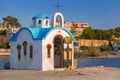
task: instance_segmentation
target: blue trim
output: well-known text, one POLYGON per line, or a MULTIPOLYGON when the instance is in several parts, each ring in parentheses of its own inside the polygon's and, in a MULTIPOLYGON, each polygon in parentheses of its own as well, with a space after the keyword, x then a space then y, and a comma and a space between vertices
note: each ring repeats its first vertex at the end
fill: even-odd
POLYGON ((63 27, 55 27, 51 29, 47 34, 44 39, 46 39, 46 38, 49 34, 50 32, 56 29, 61 29, 67 32, 70 36, 73 41, 77 41, 76 40, 72 34, 69 30, 63 27))
POLYGON ((59 27, 45 28, 38 28, 40 27, 36 28, 30 28, 24 27, 22 28, 10 38, 10 41, 16 41, 18 37, 18 35, 22 30, 26 30, 29 31, 32 36, 33 40, 39 40, 46 39, 50 32, 54 30, 59 29, 63 30, 68 33, 73 41, 76 41, 74 37, 71 32, 67 29, 63 27, 59 27))
POLYGON ((31 30, 30 32, 27 27, 22 27, 24 28, 20 28, 20 30, 13 35, 10 39, 9 41, 16 41, 18 37, 18 34, 23 30, 28 30, 32 36, 33 38, 32 32, 31 34, 31 30))
POLYGON ((32 20, 41 18, 46 19, 50 19, 50 17, 48 15, 44 14, 40 13, 42 14, 39 14, 36 16, 32 18, 32 20))

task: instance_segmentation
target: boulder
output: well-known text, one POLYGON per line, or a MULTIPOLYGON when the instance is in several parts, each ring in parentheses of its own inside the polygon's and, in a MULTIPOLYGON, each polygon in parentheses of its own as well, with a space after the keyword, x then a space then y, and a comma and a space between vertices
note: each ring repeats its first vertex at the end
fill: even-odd
POLYGON ((10 62, 8 62, 4 64, 4 69, 6 70, 10 69, 10 62))

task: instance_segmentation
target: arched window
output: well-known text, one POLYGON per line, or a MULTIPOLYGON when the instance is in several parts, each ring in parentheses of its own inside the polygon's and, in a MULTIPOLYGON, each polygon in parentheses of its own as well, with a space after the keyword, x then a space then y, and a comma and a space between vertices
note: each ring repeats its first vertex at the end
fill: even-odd
POLYGON ((31 44, 30 49, 30 58, 33 58, 33 48, 31 44))
POLYGON ((38 20, 38 24, 41 24, 41 20, 38 20))
POLYGON ((51 58, 51 44, 48 44, 46 48, 47 48, 47 57, 50 58, 51 58))
POLYGON ((64 60, 67 60, 67 53, 65 49, 64 52, 64 60))
POLYGON ((21 57, 21 45, 19 45, 17 46, 18 54, 18 61, 20 61, 21 57))
POLYGON ((23 43, 24 52, 24 56, 26 56, 27 52, 27 42, 25 40, 23 43))
POLYGON ((72 60, 72 49, 70 49, 69 54, 69 60, 72 60))

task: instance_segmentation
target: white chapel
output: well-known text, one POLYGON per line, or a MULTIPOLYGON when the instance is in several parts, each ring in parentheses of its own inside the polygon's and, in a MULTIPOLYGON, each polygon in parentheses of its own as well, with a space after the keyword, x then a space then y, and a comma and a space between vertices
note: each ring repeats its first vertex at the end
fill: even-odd
POLYGON ((56 12, 53 17, 51 21, 51 19, 48 15, 44 14, 40 14, 32 18, 32 19, 34 26, 32 27, 23 27, 16 33, 11 37, 10 42, 10 68, 13 69, 30 70, 28 69, 35 70, 33 69, 45 71, 49 70, 53 70, 56 68, 63 68, 67 66, 68 65, 75 66, 74 63, 74 43, 75 39, 71 32, 68 29, 64 28, 64 18, 61 12, 56 12), (60 20, 60 25, 58 26, 56 25, 56 21, 60 20), (52 22, 52 26, 51 24, 52 22))

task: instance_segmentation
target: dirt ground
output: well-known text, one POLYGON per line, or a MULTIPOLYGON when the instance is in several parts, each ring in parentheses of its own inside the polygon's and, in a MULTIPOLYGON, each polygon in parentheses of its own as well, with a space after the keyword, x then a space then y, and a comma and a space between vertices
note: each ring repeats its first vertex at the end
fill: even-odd
POLYGON ((61 70, 47 71, 31 70, 0 70, 0 80, 120 80, 120 68, 108 68, 101 66, 97 67, 91 67, 81 68, 73 70, 61 70))

